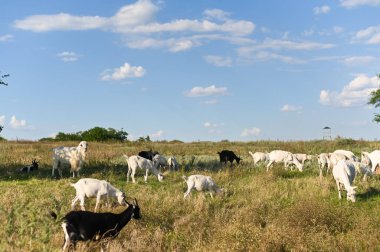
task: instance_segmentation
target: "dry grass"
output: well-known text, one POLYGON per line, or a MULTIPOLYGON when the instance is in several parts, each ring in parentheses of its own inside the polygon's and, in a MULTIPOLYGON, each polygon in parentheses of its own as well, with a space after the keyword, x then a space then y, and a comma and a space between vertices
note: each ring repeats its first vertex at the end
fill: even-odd
MULTIPOLYGON (((330 175, 319 181, 316 163, 310 164, 305 172, 287 171, 277 164, 268 174, 263 166, 253 167, 247 151, 269 151, 275 149, 285 149, 295 152, 303 152, 312 154, 331 151, 335 149, 350 149, 359 154, 360 150, 378 148, 379 142, 360 142, 352 146, 342 146, 334 142, 263 142, 249 143, 212 143, 206 142, 183 144, 179 143, 121 144, 110 144, 90 143, 88 161, 81 176, 105 179, 123 189, 129 197, 138 199, 143 217, 140 221, 131 221, 109 245, 109 251, 292 251, 380 251, 380 183, 378 178, 372 178, 366 183, 356 179, 358 190, 357 202, 353 204, 345 200, 339 201, 335 184, 330 175), (135 155, 139 150, 152 148, 166 155, 176 155, 183 169, 179 172, 166 172, 164 183, 159 183, 155 177, 150 176, 147 184, 143 183, 142 172, 137 175, 137 184, 126 184, 126 166, 122 154, 135 155), (202 193, 193 192, 190 198, 184 200, 183 196, 186 186, 181 177, 183 173, 190 174, 200 173, 212 176, 217 183, 226 190, 224 196, 212 198, 202 193), (230 149, 243 156, 243 164, 232 168, 220 166, 216 152, 224 149, 230 149), (191 170, 185 171, 185 166, 191 170)), ((77 180, 70 178, 67 170, 64 179, 51 179, 51 149, 58 143, 21 143, 9 142, 0 144, 0 203, 0 222, 4 226, 0 230, 0 251, 58 251, 62 245, 63 237, 60 225, 49 218, 47 212, 52 209, 61 217, 70 210, 70 202, 74 196, 74 189, 68 184, 77 180), (30 163, 33 158, 39 159, 41 166, 37 173, 21 174, 16 171, 23 165, 30 163)), ((99 243, 81 243, 78 247, 79 251, 99 250, 99 243)), ((103 206, 102 211, 120 212, 124 209, 120 206, 110 209, 103 206)), ((86 207, 91 210, 94 208, 95 200, 86 200, 86 207)), ((78 143, 70 143, 73 147, 78 143)))

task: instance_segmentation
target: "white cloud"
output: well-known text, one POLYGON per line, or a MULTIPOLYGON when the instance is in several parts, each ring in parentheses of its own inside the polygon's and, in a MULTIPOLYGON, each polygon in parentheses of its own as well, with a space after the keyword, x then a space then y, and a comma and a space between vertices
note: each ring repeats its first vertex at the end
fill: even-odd
POLYGON ((126 45, 130 48, 136 49, 155 48, 167 48, 168 51, 174 53, 188 50, 196 46, 200 46, 202 44, 201 43, 198 39, 194 38, 181 38, 177 39, 171 38, 169 39, 159 40, 151 38, 148 38, 144 39, 139 39, 131 41, 126 41, 126 45))
POLYGON ((227 95, 227 88, 225 87, 217 87, 214 85, 210 85, 212 86, 204 87, 193 87, 190 91, 186 92, 186 96, 191 97, 207 96, 218 95, 227 95))
POLYGON ((371 26, 364 29, 360 30, 357 32, 356 33, 352 40, 354 42, 359 42, 367 44, 380 44, 380 27, 378 26, 371 26))
POLYGON ((347 57, 341 60, 341 62, 348 66, 352 66, 365 65, 370 63, 376 60, 376 58, 372 56, 354 56, 352 57, 347 57))
POLYGON ((119 31, 124 29, 124 27, 135 27, 139 25, 142 25, 153 19, 154 15, 158 10, 158 7, 153 4, 150 0, 139 0, 132 4, 123 6, 114 16, 107 18, 108 17, 90 16, 76 16, 65 13, 61 13, 53 15, 38 15, 30 16, 22 20, 17 20, 14 22, 14 26, 19 29, 28 30, 36 32, 43 32, 59 30, 83 30, 98 29, 119 31))
POLYGON ((4 42, 11 41, 13 39, 13 35, 7 34, 6 35, 0 36, 0 42, 4 42))
POLYGON ((208 55, 203 57, 206 62, 219 67, 231 67, 232 65, 232 59, 229 57, 225 57, 213 55, 208 55))
POLYGON ((160 130, 156 132, 149 135, 151 138, 159 138, 163 136, 164 135, 164 131, 162 130, 160 130))
POLYGON ((130 34, 131 33, 144 33, 142 34, 169 32, 183 32, 187 31, 194 32, 223 32, 244 35, 250 34, 255 28, 255 24, 249 21, 227 19, 228 13, 221 10, 214 9, 205 11, 206 16, 223 21, 222 23, 218 23, 207 20, 200 20, 178 19, 165 23, 153 22, 155 15, 160 8, 149 0, 139 0, 132 4, 123 6, 115 15, 110 17, 88 16, 75 16, 70 14, 64 13, 53 15, 40 15, 30 16, 24 19, 15 21, 13 25, 17 28, 37 32, 44 32, 56 30, 79 30, 100 29, 113 32, 130 34))
POLYGON ((1 115, 0 118, 0 126, 3 126, 5 123, 5 115, 1 115))
POLYGON ((322 90, 320 93, 320 98, 319 100, 321 104, 329 106, 347 107, 360 106, 365 106, 368 101, 370 93, 379 87, 379 82, 376 76, 372 77, 368 77, 363 74, 359 75, 353 80, 345 86, 343 88, 341 92, 326 90, 322 90))
POLYGON ((256 61, 264 61, 277 60, 281 61, 285 63, 294 64, 302 64, 306 62, 300 59, 276 53, 264 51, 261 51, 250 54, 249 56, 247 55, 244 57, 256 61))
POLYGON ((91 16, 78 16, 65 13, 61 13, 54 15, 38 15, 30 16, 14 22, 14 26, 19 29, 27 30, 37 32, 44 32, 60 30, 85 30, 96 29, 108 32, 113 32, 121 34, 127 46, 131 48, 166 48, 171 52, 180 52, 204 44, 207 39, 218 40, 223 40, 232 43, 236 43, 253 32, 256 26, 253 22, 244 20, 236 20, 229 18, 230 13, 217 9, 208 9, 204 11, 205 18, 201 19, 188 19, 178 18, 164 22, 155 21, 156 15, 160 8, 152 0, 138 0, 137 2, 124 6, 114 15, 109 17, 91 16), (195 38, 190 35, 206 35, 203 37, 195 38))
POLYGON ((291 105, 289 104, 285 104, 281 109, 281 111, 286 112, 298 112, 302 111, 302 106, 291 105))
POLYGON ((227 20, 230 15, 230 13, 219 9, 206 9, 204 12, 204 16, 205 14, 206 18, 212 19, 223 20, 227 20))
POLYGON ((58 53, 57 56, 59 58, 63 61, 66 62, 70 62, 77 61, 80 55, 78 55, 78 54, 74 52, 64 51, 65 52, 58 53))
POLYGON ((104 71, 101 75, 101 79, 104 80, 121 80, 127 78, 138 78, 143 76, 146 74, 146 70, 141 66, 132 66, 128 64, 130 63, 124 63, 124 65, 118 68, 116 68, 112 70, 108 69, 104 71))
POLYGON ((15 129, 24 128, 28 125, 27 124, 26 120, 19 120, 15 118, 17 117, 13 115, 11 118, 11 120, 9 124, 11 127, 15 129))
POLYGON ((208 130, 208 133, 212 134, 217 133, 221 133, 220 127, 224 125, 222 124, 218 124, 209 122, 205 122, 203 126, 208 130))
POLYGON ((342 6, 348 8, 353 8, 359 6, 365 5, 374 6, 380 5, 380 0, 340 0, 342 6))
POLYGON ((318 6, 313 9, 315 15, 325 14, 331 11, 331 9, 328 5, 324 5, 322 6, 318 6))
POLYGON ((261 129, 257 128, 249 128, 251 129, 246 128, 241 132, 240 136, 243 137, 253 136, 257 136, 261 133, 261 129))
POLYGON ((242 55, 251 53, 255 51, 259 51, 268 49, 273 50, 311 50, 328 49, 333 47, 336 45, 330 44, 325 44, 316 42, 306 41, 297 42, 284 39, 282 40, 271 39, 267 38, 262 43, 258 43, 254 45, 250 46, 242 47, 238 49, 238 53, 242 56, 242 55))
POLYGON ((22 20, 17 20, 14 22, 14 26, 19 29, 27 30, 35 32, 42 32, 62 30, 86 30, 104 28, 108 22, 106 18, 95 16, 73 16, 69 14, 65 13, 61 13, 54 15, 38 15, 30 16, 22 20))

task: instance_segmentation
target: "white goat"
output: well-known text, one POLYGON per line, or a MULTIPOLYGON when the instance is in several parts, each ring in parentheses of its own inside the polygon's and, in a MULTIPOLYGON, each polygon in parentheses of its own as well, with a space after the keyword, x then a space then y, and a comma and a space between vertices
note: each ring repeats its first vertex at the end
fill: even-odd
POLYGON ((336 153, 341 154, 345 156, 347 160, 356 161, 358 161, 358 159, 353 153, 353 152, 345 150, 336 150, 332 153, 336 153))
POLYGON ((340 200, 342 198, 341 194, 341 190, 342 190, 341 186, 342 184, 347 192, 347 200, 349 200, 353 202, 355 202, 355 196, 356 192, 355 191, 356 187, 353 187, 352 184, 355 178, 356 174, 354 165, 350 162, 345 160, 340 160, 333 168, 332 172, 338 188, 338 195, 340 200))
POLYGON ((54 172, 57 168, 61 178, 62 174, 61 165, 66 165, 66 164, 70 165, 71 169, 71 172, 73 172, 73 177, 75 177, 75 171, 79 177, 79 172, 82 168, 85 161, 86 154, 87 150, 87 142, 85 141, 81 141, 77 147, 62 147, 64 146, 57 147, 53 149, 53 162, 52 175, 54 178, 54 172))
POLYGON ((146 171, 146 175, 144 177, 144 181, 147 182, 148 174, 149 174, 149 170, 155 175, 156 175, 159 181, 162 182, 163 178, 163 176, 157 169, 157 164, 153 161, 151 161, 147 159, 136 155, 129 157, 126 155, 124 155, 128 163, 127 182, 129 182, 129 176, 131 175, 133 184, 134 183, 136 183, 135 180, 134 176, 136 172, 137 168, 138 168, 142 169, 146 171))
POLYGON ((354 166, 357 174, 364 174, 363 177, 363 181, 366 181, 367 176, 372 176, 373 174, 371 170, 367 164, 355 161, 348 161, 351 162, 354 166))
POLYGON ((169 157, 167 161, 168 163, 169 169, 174 170, 175 170, 175 171, 179 169, 179 164, 176 158, 172 156, 170 157, 169 157))
POLYGON ((380 165, 380 150, 374 150, 374 151, 370 153, 366 152, 362 152, 361 158, 362 162, 366 164, 371 166, 371 169, 372 173, 375 173, 376 169, 376 167, 380 165))
POLYGON ((255 165, 260 162, 262 162, 267 163, 269 160, 269 155, 268 153, 258 152, 252 153, 250 150, 249 153, 251 156, 254 162, 254 166, 255 165))
POLYGON ((329 153, 329 158, 331 167, 333 167, 341 160, 348 160, 347 158, 344 154, 338 153, 329 153))
POLYGON ((324 169, 326 169, 326 173, 328 173, 330 171, 331 167, 331 163, 329 158, 329 154, 327 153, 322 153, 317 156, 317 157, 319 168, 320 173, 320 177, 322 176, 323 170, 324 169))
MULTIPOLYGON (((267 165, 267 171, 269 171, 269 169, 272 165, 274 163, 279 163, 283 162, 286 168, 291 164, 293 164, 300 170, 298 171, 303 171, 303 164, 300 163, 294 156, 291 152, 279 150, 275 150, 269 153, 269 162, 267 165)), ((292 171, 292 166, 291 169, 292 171)))
POLYGON ((313 156, 314 155, 312 155, 297 153, 298 154, 294 154, 294 155, 298 161, 302 164, 306 163, 305 162, 305 161, 312 160, 313 156))
POLYGON ((94 212, 95 211, 96 213, 102 196, 107 198, 107 206, 109 202, 109 197, 116 197, 120 205, 125 205, 125 193, 121 191, 113 186, 108 182, 104 180, 99 180, 91 178, 85 178, 81 179, 74 184, 69 184, 74 187, 76 191, 76 195, 72 202, 71 206, 73 210, 77 202, 80 201, 81 210, 85 211, 84 203, 85 197, 92 198, 96 197, 96 203, 94 212))
POLYGON ((217 194, 221 194, 223 189, 219 189, 219 188, 215 183, 210 176, 198 175, 192 175, 188 177, 187 178, 184 174, 182 178, 183 178, 187 184, 188 189, 187 190, 184 195, 184 198, 186 198, 194 188, 198 191, 208 191, 211 197, 212 199, 213 197, 213 193, 217 194))

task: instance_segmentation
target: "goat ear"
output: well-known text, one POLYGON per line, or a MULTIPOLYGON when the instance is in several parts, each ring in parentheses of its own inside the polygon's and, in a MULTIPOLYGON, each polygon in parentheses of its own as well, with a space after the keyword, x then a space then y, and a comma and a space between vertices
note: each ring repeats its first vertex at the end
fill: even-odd
POLYGON ((136 198, 134 198, 133 203, 133 205, 138 206, 138 203, 136 198))

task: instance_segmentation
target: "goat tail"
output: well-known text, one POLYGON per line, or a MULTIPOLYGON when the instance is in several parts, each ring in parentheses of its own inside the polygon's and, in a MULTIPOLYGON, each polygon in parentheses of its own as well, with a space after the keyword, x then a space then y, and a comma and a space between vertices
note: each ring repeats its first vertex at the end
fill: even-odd
POLYGON ((183 175, 182 177, 186 182, 187 180, 187 179, 186 175, 183 175))
POLYGON ((51 217, 52 218, 55 220, 57 219, 57 215, 54 211, 50 210, 49 213, 49 214, 51 217))
POLYGON ((127 156, 129 155, 123 154, 123 156, 127 161, 129 157, 127 156))

